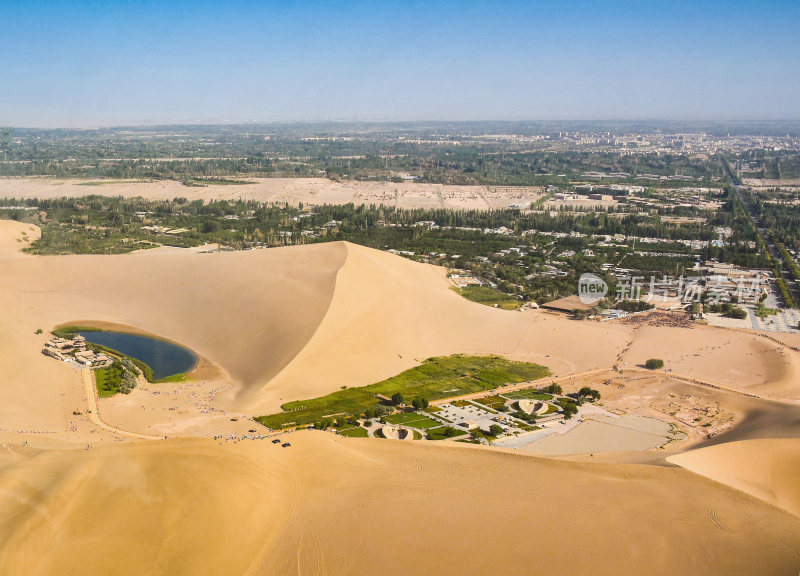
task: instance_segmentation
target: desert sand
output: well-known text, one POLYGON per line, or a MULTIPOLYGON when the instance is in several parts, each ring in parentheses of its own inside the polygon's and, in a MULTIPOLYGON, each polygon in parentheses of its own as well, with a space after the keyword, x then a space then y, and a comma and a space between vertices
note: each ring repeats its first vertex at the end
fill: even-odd
POLYGON ((750 440, 726 443, 669 457, 668 460, 685 468, 771 503, 800 517, 800 439, 790 439, 750 440))
POLYGON ((172 180, 158 181, 89 180, 77 179, 61 180, 43 177, 20 178, 0 178, 0 198, 52 198, 82 196, 92 194, 107 196, 141 197, 157 200, 169 200, 179 197, 195 200, 252 200, 264 202, 285 202, 295 206, 302 202, 307 206, 327 204, 369 204, 414 208, 488 209, 508 207, 513 204, 530 204, 543 195, 542 187, 526 187, 447 185, 406 182, 399 183, 350 181, 337 182, 322 178, 244 178, 248 184, 234 185, 210 184, 206 186, 190 187, 172 180))
POLYGON ((205 254, 189 250, 160 250, 117 256, 30 256, 19 252, 39 231, 25 224, 0 220, 0 442, 0 495, 0 574, 127 574, 460 573, 515 572, 532 565, 545 572, 613 574, 723 574, 746 573, 797 574, 800 564, 796 440, 800 422, 796 338, 697 326, 685 328, 576 321, 545 311, 503 311, 468 302, 449 289, 444 270, 343 242, 247 252, 205 254), (603 408, 615 414, 654 418, 682 429, 687 439, 653 451, 634 451, 616 436, 606 443, 625 452, 570 457, 581 462, 539 458, 519 451, 442 442, 402 442, 341 437, 318 431, 284 433, 289 449, 254 437, 270 434, 248 417, 278 409, 281 403, 374 382, 415 365, 427 357, 454 353, 498 354, 548 365, 568 392, 588 383, 601 391, 603 408), (183 383, 141 385, 131 393, 98 401, 102 427, 90 418, 83 371, 40 354, 49 330, 63 323, 105 322, 164 337, 191 348, 201 356, 205 367, 183 383), (650 356, 665 359, 665 370, 650 374, 639 367, 650 356), (168 439, 143 440, 138 434, 168 439))
POLYGON ((176 440, 97 448, 90 451, 19 451, 3 454, 0 487, 8 505, 0 523, 0 533, 11 535, 0 546, 0 572, 32 575, 117 574, 478 574, 515 572, 533 564, 541 572, 583 574, 796 574, 800 544, 800 518, 762 501, 679 468, 556 462, 483 449, 437 446, 424 443, 342 439, 324 433, 306 432, 291 434, 293 446, 287 450, 261 441, 222 445, 206 440, 176 440))

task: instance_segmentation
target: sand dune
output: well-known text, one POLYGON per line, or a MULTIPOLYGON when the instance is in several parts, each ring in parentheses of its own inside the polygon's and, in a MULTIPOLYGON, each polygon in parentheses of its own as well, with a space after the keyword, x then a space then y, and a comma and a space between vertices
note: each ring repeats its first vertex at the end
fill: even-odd
POLYGON ((700 449, 669 457, 668 461, 672 462, 701 475, 730 486, 768 502, 800 517, 800 438, 785 439, 753 440, 727 443, 700 449))
POLYGON ((292 362, 263 389, 262 398, 253 404, 263 410, 274 409, 287 400, 317 396, 346 386, 357 386, 381 380, 416 365, 427 357, 459 353, 497 353, 513 359, 531 361, 547 365, 558 374, 595 368, 613 363, 615 349, 622 346, 629 333, 628 327, 573 322, 552 315, 498 310, 468 302, 449 289, 442 269, 416 263, 374 250, 346 243, 347 257, 337 276, 335 292, 326 314, 314 335, 292 362), (568 352, 579 342, 597 342, 603 345, 585 347, 585 354, 577 356, 568 352))
POLYGON ((536 459, 487 450, 356 439, 339 439, 327 433, 292 433, 292 448, 284 449, 262 442, 217 445, 214 441, 184 440, 109 447, 87 451, 45 452, 13 456, 0 471, 0 486, 8 507, 0 522, 0 533, 11 535, 0 543, 0 572, 7 574, 171 574, 374 574, 378 573, 461 574, 509 573, 529 565, 544 573, 641 574, 796 574, 799 567, 800 519, 726 487, 677 468, 577 464, 536 459))
MULTIPOLYGON (((18 254, 24 225, 0 221, 3 270, 0 280, 0 310, 6 320, 0 327, 0 362, 7 376, 0 384, 4 400, 0 413, 6 431, 34 429, 53 434, 76 427, 71 413, 82 404, 78 372, 40 354, 46 336, 33 333, 67 322, 98 321, 120 324, 167 338, 190 347, 218 369, 205 390, 215 407, 251 415, 276 411, 283 402, 322 395, 346 386, 367 385, 413 366, 429 356, 457 353, 494 353, 547 365, 557 376, 612 366, 631 341, 630 349, 622 355, 623 362, 642 363, 647 357, 663 357, 670 369, 776 397, 792 398, 800 395, 793 375, 797 352, 759 336, 709 328, 686 329, 646 327, 635 329, 626 324, 578 322, 547 312, 497 310, 469 302, 448 289, 444 270, 344 242, 244 252, 203 254, 192 251, 156 250, 134 255, 33 257, 18 254)), ((169 401, 140 389, 129 397, 100 402, 124 429, 150 434, 186 434, 203 428, 197 401, 187 407, 177 388, 169 401), (179 423, 173 401, 186 408, 179 423)), ((30 238, 38 232, 27 229, 30 238)))
MULTIPOLYGON (((340 438, 325 432, 293 432, 288 450, 264 441, 217 442, 194 438, 134 443, 72 412, 86 406, 80 372, 39 353, 47 335, 34 333, 65 322, 100 321, 127 326, 177 341, 200 353, 208 368, 193 382, 138 387, 132 394, 100 402, 105 422, 134 432, 190 436, 245 432, 252 423, 230 420, 228 409, 251 415, 276 409, 279 403, 381 380, 436 354, 493 353, 547 364, 570 390, 581 380, 562 376, 619 364, 633 376, 622 387, 606 374, 598 384, 610 404, 648 406, 653 416, 695 396, 720 411, 736 413, 736 426, 714 439, 796 434, 796 350, 757 335, 707 328, 679 329, 579 322, 546 312, 503 311, 471 303, 449 290, 443 270, 346 243, 220 254, 161 249, 135 255, 32 257, 18 252, 38 232, 18 223, 0 222, 0 399, 0 440, 14 444, 0 449, 0 574, 207 574, 506 573, 532 567, 547 573, 638 574, 797 574, 800 560, 800 505, 796 440, 725 444, 675 457, 686 468, 610 463, 600 455, 593 464, 550 460, 450 443, 395 442, 340 438), (652 375, 626 369, 651 357, 662 357, 676 373, 723 383, 724 391, 652 375)), ((629 462, 657 462, 660 458, 625 455, 629 462)))
POLYGON ((282 401, 329 393, 344 385, 366 385, 401 371, 432 355, 456 353, 501 353, 511 357, 542 362, 560 374, 609 364, 631 330, 621 326, 581 325, 552 315, 502 311, 471 303, 448 290, 443 269, 411 262, 396 256, 344 243, 233 253, 199 254, 189 251, 154 251, 137 255, 32 257, 14 253, 3 262, 4 274, 0 279, 0 309, 8 320, 0 326, 0 340, 9 343, 0 349, 0 360, 8 377, 0 386, 5 397, 4 422, 19 429, 28 423, 29 405, 52 403, 52 409, 36 423, 39 428, 62 429, 67 426, 58 394, 76 383, 75 371, 40 354, 46 335, 33 335, 36 329, 48 330, 62 323, 91 320, 120 324, 168 338, 189 347, 220 368, 220 377, 234 386, 218 398, 218 405, 254 413, 277 409, 282 401), (582 338, 603 343, 577 358, 569 351, 582 338), (24 382, 38 382, 37 387, 24 386, 24 382))

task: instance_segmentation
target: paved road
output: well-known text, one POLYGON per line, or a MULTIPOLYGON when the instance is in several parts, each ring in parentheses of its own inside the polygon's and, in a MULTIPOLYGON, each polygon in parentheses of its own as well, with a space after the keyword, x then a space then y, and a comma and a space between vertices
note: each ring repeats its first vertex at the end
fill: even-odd
POLYGON ((789 267, 776 247, 767 229, 762 226, 740 190, 744 187, 736 183, 736 178, 732 172, 727 162, 723 160, 722 164, 724 169, 728 175, 730 182, 737 196, 744 207, 746 213, 755 227, 762 235, 767 245, 769 251, 774 260, 782 264, 781 271, 781 275, 796 302, 800 302, 800 294, 797 283, 788 271, 789 267))

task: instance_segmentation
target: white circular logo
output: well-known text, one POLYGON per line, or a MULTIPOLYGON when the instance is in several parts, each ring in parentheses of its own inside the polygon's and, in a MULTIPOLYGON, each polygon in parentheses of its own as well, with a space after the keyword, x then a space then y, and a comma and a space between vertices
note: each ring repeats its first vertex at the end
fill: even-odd
POLYGON ((605 297, 608 292, 608 285, 602 278, 590 273, 583 273, 579 279, 578 286, 578 295, 581 302, 588 305, 594 304, 605 297))

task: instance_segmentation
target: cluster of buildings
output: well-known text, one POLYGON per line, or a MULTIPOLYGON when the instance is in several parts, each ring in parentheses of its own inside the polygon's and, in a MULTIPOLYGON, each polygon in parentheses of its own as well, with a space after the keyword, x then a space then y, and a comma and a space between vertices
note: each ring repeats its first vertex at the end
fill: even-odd
POLYGON ((737 301, 741 303, 754 304, 758 302, 762 295, 769 294, 770 272, 766 270, 742 268, 732 264, 713 262, 707 262, 700 270, 705 280, 705 287, 714 301, 737 301))
POLYGON ((108 366, 113 363, 114 359, 105 354, 93 351, 86 348, 86 342, 84 337, 78 335, 71 339, 67 339, 54 336, 46 342, 42 353, 50 357, 63 361, 76 361, 80 364, 96 368, 108 366))
POLYGON ((463 288, 470 285, 479 286, 483 285, 483 282, 478 278, 470 274, 466 273, 451 273, 449 276, 451 283, 455 286, 459 288, 463 288))

